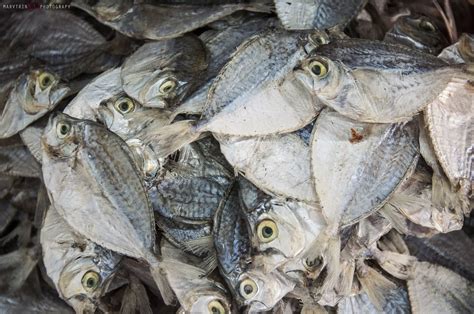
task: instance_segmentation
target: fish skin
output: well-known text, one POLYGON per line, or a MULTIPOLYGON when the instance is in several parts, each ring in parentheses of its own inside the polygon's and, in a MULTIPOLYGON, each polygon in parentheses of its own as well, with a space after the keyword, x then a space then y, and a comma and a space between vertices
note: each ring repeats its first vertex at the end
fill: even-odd
POLYGON ((129 57, 122 66, 121 77, 124 91, 142 105, 146 107, 167 108, 173 107, 180 102, 191 92, 193 92, 206 70, 208 65, 208 59, 206 49, 203 43, 198 37, 191 35, 186 35, 181 37, 153 42, 147 43, 142 46, 129 57), (177 86, 174 91, 169 94, 162 94, 160 91, 160 85, 164 80, 171 78, 176 82, 177 86))
POLYGON ((474 63, 474 37, 472 34, 468 34, 464 33, 460 37, 458 41, 450 46, 446 47, 438 56, 440 58, 451 64, 470 63, 474 63))
POLYGON ((187 97, 184 100, 174 111, 174 115, 185 113, 190 114, 200 114, 205 108, 208 93, 213 83, 214 79, 229 60, 236 48, 245 40, 258 33, 262 32, 276 21, 266 19, 254 18, 245 20, 243 23, 227 27, 221 30, 208 30, 199 36, 204 43, 208 53, 208 59, 209 63, 205 75, 204 84, 201 84, 199 88, 187 97))
POLYGON ((307 124, 313 119, 317 112, 314 105, 314 99, 290 72, 305 54, 303 47, 304 34, 295 34, 280 30, 275 30, 254 36, 242 44, 216 78, 209 92, 206 107, 197 128, 202 131, 210 131, 216 134, 243 136, 249 136, 266 135, 289 132, 299 129, 307 124), (299 101, 295 104, 293 96, 297 93, 299 101), (264 120, 272 123, 262 123, 264 120))
POLYGON ((41 167, 29 150, 26 146, 20 144, 18 145, 4 146, 0 146, 0 172, 2 175, 17 176, 33 178, 41 178, 41 167))
POLYGON ((269 12, 271 7, 269 3, 264 1, 258 2, 225 4, 209 6, 205 5, 166 5, 142 3, 134 4, 130 2, 122 1, 113 3, 106 7, 101 7, 106 1, 100 1, 91 7, 85 0, 74 0, 71 5, 85 11, 106 25, 127 36, 139 39, 161 40, 165 39, 174 38, 189 32, 241 10, 246 10, 260 12, 269 12), (160 15, 159 19, 155 18, 160 15))
POLYGON ((472 259, 474 242, 464 231, 460 230, 447 233, 439 234, 429 238, 419 238, 411 236, 407 237, 405 241, 412 255, 416 256, 418 260, 440 265, 450 269, 469 280, 474 281, 474 270, 471 263, 472 259))
POLYGON ((277 14, 283 25, 286 29, 293 30, 318 29, 327 29, 339 25, 345 25, 360 12, 367 2, 366 0, 338 0, 334 1, 328 0, 306 0, 302 1, 284 0, 275 0, 275 6, 277 14))
POLYGON ((302 69, 296 70, 295 74, 317 97, 324 105, 328 106, 349 118, 362 122, 379 123, 390 123, 408 121, 417 113, 421 111, 441 93, 452 79, 458 76, 463 76, 463 66, 451 66, 437 57, 414 50, 407 47, 362 39, 341 39, 316 47, 302 64, 302 69), (313 74, 309 68, 312 61, 320 60, 327 65, 327 74, 320 78, 313 74))
POLYGON ((105 249, 94 243, 76 234, 55 209, 51 206, 48 210, 41 231, 41 242, 43 253, 43 260, 48 275, 53 282, 61 298, 70 304, 76 311, 87 310, 93 310, 100 299, 107 291, 108 286, 113 278, 121 260, 121 256, 115 253, 105 249), (81 281, 84 274, 89 271, 94 271, 100 275, 100 285, 96 290, 89 292, 82 287, 81 281))
POLYGON ((403 181, 406 176, 411 174, 418 160, 418 132, 415 123, 385 125, 369 124, 352 121, 329 109, 325 109, 319 116, 314 127, 312 138, 312 168, 316 190, 324 215, 329 223, 336 223, 342 226, 354 223, 380 209, 403 181), (334 177, 333 173, 340 173, 345 179, 334 177), (345 193, 343 187, 353 191, 343 197, 345 193), (337 191, 338 196, 330 195, 337 191), (385 183, 376 183, 378 179, 385 183), (370 179, 364 175, 373 176, 370 179))
POLYGON ((40 75, 46 74, 46 71, 35 70, 28 73, 25 73, 19 76, 12 89, 7 100, 3 105, 3 109, 0 118, 0 138, 5 138, 10 137, 18 133, 29 125, 42 117, 57 106, 62 99, 66 97, 70 90, 69 88, 59 83, 59 78, 52 73, 48 73, 51 77, 52 81, 50 85, 42 89, 39 80, 40 75))
POLYGON ((418 262, 413 272, 412 278, 407 281, 408 290, 411 307, 413 313, 427 313, 431 312, 454 313, 469 313, 473 311, 474 307, 474 303, 472 298, 474 287, 472 282, 460 276, 454 272, 444 267, 426 262, 418 262))
POLYGON ((399 17, 393 26, 385 35, 383 41, 389 43, 400 44, 434 55, 438 55, 442 49, 448 45, 448 41, 436 25, 436 23, 428 17, 414 14, 416 15, 404 16, 399 17), (433 27, 433 29, 423 29, 423 23, 430 23, 433 27))
POLYGON ((130 148, 117 136, 98 124, 85 120, 78 120, 63 114, 59 114, 49 121, 42 139, 43 151, 43 171, 45 183, 51 200, 60 215, 76 230, 91 240, 104 247, 125 255, 144 259, 144 252, 154 249, 154 239, 153 214, 139 174, 131 156, 130 148), (57 138, 56 131, 56 126, 59 122, 69 123, 73 129, 72 137, 62 140, 57 138), (58 183, 67 182, 80 182, 86 186, 77 190, 72 193, 58 183), (95 196, 85 206, 83 198, 92 186, 102 193, 95 196), (107 223, 111 226, 115 226, 111 231, 114 235, 101 233, 97 225, 100 220, 101 224, 107 223), (69 200, 63 199, 68 195, 69 200), (55 166, 56 170, 50 169, 55 166))
POLYGON ((88 70, 93 70, 89 66, 93 64, 107 48, 108 44, 101 34, 81 18, 65 10, 24 10, 10 14, 7 18, 0 20, 1 40, 2 46, 7 47, 0 55, 0 84, 15 79, 23 72, 33 67, 46 67, 46 69, 55 73, 65 80, 71 79, 88 70), (52 19, 56 23, 49 23, 52 19))

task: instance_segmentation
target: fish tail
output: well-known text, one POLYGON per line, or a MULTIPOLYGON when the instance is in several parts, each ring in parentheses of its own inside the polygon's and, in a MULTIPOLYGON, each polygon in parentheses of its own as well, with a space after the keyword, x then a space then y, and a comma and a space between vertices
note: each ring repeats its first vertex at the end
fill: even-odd
POLYGON ((328 292, 335 288, 338 283, 340 272, 340 251, 341 243, 339 235, 332 235, 328 237, 326 249, 324 253, 324 259, 326 263, 326 267, 327 275, 324 281, 322 288, 323 293, 328 292))
POLYGON ((380 251, 378 250, 374 252, 374 256, 378 264, 387 272, 393 276, 400 279, 405 280, 409 279, 413 271, 413 265, 416 261, 416 258, 412 256, 388 251, 380 251))
POLYGON ((375 306, 378 310, 382 311, 383 307, 386 302, 386 297, 390 292, 392 290, 396 288, 396 284, 391 281, 374 269, 362 262, 359 262, 357 266, 357 277, 363 289, 371 301, 375 306))
POLYGON ((158 157, 166 157, 180 149, 184 146, 200 138, 201 132, 195 129, 195 121, 191 120, 185 120, 183 121, 179 121, 157 129, 156 131, 149 133, 145 136, 144 143, 151 146, 158 157))
POLYGON ((245 10, 253 12, 267 13, 271 13, 275 11, 274 5, 274 1, 262 0, 254 0, 245 5, 245 10))
POLYGON ((174 303, 175 299, 175 295, 171 287, 167 278, 167 272, 162 266, 160 262, 154 257, 153 257, 150 263, 150 271, 153 278, 161 294, 163 300, 166 305, 170 305, 174 303))

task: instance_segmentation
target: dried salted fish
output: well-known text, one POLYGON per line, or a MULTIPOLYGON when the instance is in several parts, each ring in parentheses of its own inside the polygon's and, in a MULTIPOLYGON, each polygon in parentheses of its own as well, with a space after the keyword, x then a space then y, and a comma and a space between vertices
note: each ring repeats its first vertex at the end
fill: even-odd
POLYGON ((318 118, 314 127, 312 143, 312 169, 314 177, 316 190, 324 214, 328 222, 343 225, 351 224, 369 215, 383 206, 403 180, 412 173, 418 159, 417 125, 412 122, 401 124, 369 124, 350 120, 331 110, 325 109, 318 118))
POLYGON ((199 137, 202 132, 208 131, 222 135, 250 136, 265 135, 290 132, 301 128, 310 123, 320 109, 316 104, 315 97, 292 75, 292 71, 302 57, 306 54, 304 50, 304 34, 296 34, 280 30, 276 30, 255 36, 242 44, 214 81, 209 93, 206 107, 201 119, 195 127, 194 121, 182 121, 148 134, 147 142, 152 142, 160 154, 167 156, 187 143, 199 137))
POLYGON ((105 294, 121 260, 121 256, 102 247, 74 233, 66 222, 53 207, 49 207, 41 231, 41 242, 43 254, 43 261, 48 275, 53 282, 62 299, 67 302, 79 313, 95 310, 101 296, 105 294))
POLYGON ((448 313, 469 313, 473 311, 474 307, 474 301, 472 298, 474 291, 473 283, 453 272, 441 266, 424 262, 418 262, 413 273, 413 278, 407 281, 409 296, 411 307, 413 313, 437 312, 448 313))
POLYGON ((440 58, 448 62, 453 64, 466 63, 470 63, 474 62, 474 36, 471 34, 462 34, 458 41, 452 45, 444 49, 438 56, 440 58))
POLYGON ((150 265, 151 271, 165 302, 171 302, 172 295, 166 283, 165 274, 160 265, 159 258, 154 255, 155 233, 153 213, 138 170, 134 163, 132 153, 125 142, 102 126, 90 121, 74 119, 62 113, 50 120, 42 138, 43 152, 43 170, 44 180, 52 203, 58 212, 75 231, 101 246, 124 255, 147 261, 150 265), (111 227, 107 233, 103 229, 104 224, 111 227), (70 189, 64 182, 68 182, 76 188, 70 189), (91 194, 91 189, 100 192, 91 194))
POLYGON ((275 0, 275 7, 279 18, 286 29, 296 30, 309 29, 326 29, 338 25, 344 25, 354 18, 367 2, 366 0, 338 0, 334 1, 326 0, 306 0, 302 1, 286 0, 275 0))
POLYGON ((206 48, 200 39, 195 36, 188 35, 178 38, 148 43, 142 46, 129 57, 122 66, 121 77, 124 91, 142 105, 148 107, 167 108, 172 107, 178 103, 196 88, 199 79, 204 73, 208 65, 206 52, 206 48))
POLYGON ((440 29, 437 27, 435 22, 424 16, 412 15, 408 16, 403 16, 399 17, 393 27, 385 35, 384 42, 396 44, 401 44, 430 54, 437 55, 442 49, 448 45, 447 39, 444 36, 440 29))
POLYGON ((189 4, 183 5, 166 5, 143 3, 133 3, 133 1, 124 0, 116 1, 103 0, 92 3, 82 0, 73 0, 72 5, 81 9, 93 16, 104 24, 128 36, 140 39, 146 39, 159 40, 176 37, 206 25, 229 15, 237 11, 244 10, 259 12, 270 12, 271 6, 267 1, 255 1, 247 3, 239 3, 208 5, 189 4))
POLYGON ((466 77, 462 66, 450 66, 442 60, 434 56, 410 49, 404 46, 360 39, 341 39, 322 45, 313 50, 309 56, 302 64, 302 69, 296 71, 296 75, 317 97, 323 104, 328 106, 345 116, 358 121, 380 123, 390 123, 409 120, 434 100, 446 87, 453 77, 466 77))
POLYGON ((3 107, 0 119, 0 138, 6 138, 15 135, 26 127, 40 118, 56 107, 61 100, 68 94, 69 88, 59 83, 59 78, 54 74, 44 71, 33 71, 28 74, 21 75, 15 83, 3 107))

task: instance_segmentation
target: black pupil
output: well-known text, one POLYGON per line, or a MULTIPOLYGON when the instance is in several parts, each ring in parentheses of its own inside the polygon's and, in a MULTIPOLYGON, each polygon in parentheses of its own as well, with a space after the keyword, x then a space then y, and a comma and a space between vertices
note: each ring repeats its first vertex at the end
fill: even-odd
POLYGON ((165 86, 164 91, 167 92, 171 90, 172 86, 171 84, 167 84, 169 85, 165 86))
POLYGON ((244 292, 247 294, 251 294, 253 291, 253 287, 250 285, 245 285, 244 288, 244 292))
POLYGON ((129 108, 129 106, 127 102, 121 102, 119 106, 122 111, 127 111, 129 108))
POLYGON ((317 43, 322 44, 323 44, 323 42, 322 38, 319 37, 316 39, 317 43))
POLYGON ((87 281, 87 286, 90 288, 94 286, 95 284, 95 280, 93 278, 89 278, 87 281))
POLYGON ((266 226, 262 229, 262 233, 265 238, 268 238, 272 236, 273 234, 273 229, 270 227, 266 226))
POLYGON ((60 129, 61 133, 61 134, 65 135, 67 134, 69 130, 68 126, 64 125, 62 125, 60 129))
POLYGON ((211 310, 212 313, 219 313, 219 311, 216 307, 212 307, 211 310))
POLYGON ((429 22, 423 21, 421 23, 421 28, 426 31, 434 31, 434 28, 429 22))
POLYGON ((44 86, 49 85, 50 81, 50 78, 47 76, 43 78, 43 84, 44 86))
POLYGON ((321 73, 321 67, 318 65, 314 65, 312 68, 312 72, 316 75, 320 75, 321 73))

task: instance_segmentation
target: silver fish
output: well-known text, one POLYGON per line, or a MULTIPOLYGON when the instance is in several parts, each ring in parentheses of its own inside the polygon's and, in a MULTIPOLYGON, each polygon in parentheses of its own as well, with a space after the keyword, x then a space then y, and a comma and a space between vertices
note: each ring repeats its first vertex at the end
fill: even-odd
POLYGON ((347 117, 361 122, 384 123, 391 123, 410 120, 414 115, 421 111, 433 101, 447 86, 449 82, 459 76, 466 77, 462 66, 450 66, 439 58, 410 49, 404 46, 360 39, 343 39, 321 45, 312 51, 310 55, 302 64, 302 69, 296 70, 296 75, 317 97, 321 102, 347 117))
POLYGON ((101 0, 91 4, 83 0, 73 0, 72 5, 85 11, 106 25, 130 37, 141 39, 159 40, 177 37, 183 34, 204 26, 207 24, 227 16, 237 11, 242 10, 261 12, 270 12, 271 6, 267 1, 257 1, 246 3, 222 4, 207 6, 209 5, 166 5, 143 3, 135 3, 129 0, 114 1, 108 0, 101 0))
POLYGON ((121 77, 124 91, 142 105, 146 107, 168 108, 174 106, 178 103, 196 88, 199 78, 204 74, 208 64, 207 60, 206 49, 201 40, 197 36, 186 35, 186 36, 155 42, 148 43, 142 46, 129 57, 122 66, 121 77))
POLYGON ((49 207, 41 231, 41 242, 43 254, 43 261, 48 275, 53 282, 60 296, 79 313, 95 310, 101 298, 106 292, 121 260, 121 256, 102 247, 76 234, 61 216, 57 212, 54 207, 49 207))
POLYGON ((63 114, 58 114, 49 121, 42 138, 43 156, 43 175, 50 199, 58 212, 75 231, 101 246, 117 253, 146 261, 150 264, 151 272, 166 302, 171 302, 172 296, 164 278, 164 271, 160 265, 159 259, 154 253, 155 238, 154 217, 138 168, 134 164, 132 153, 125 142, 102 126, 87 120, 78 120, 63 114), (107 233, 103 229, 104 224, 111 226, 107 233), (90 194, 90 189, 102 192, 98 194, 90 194), (89 200, 85 206, 84 200, 89 200), (74 189, 69 188, 73 185, 74 189))
POLYGON ((462 34, 457 42, 450 46, 445 48, 438 56, 440 58, 448 62, 453 64, 466 63, 474 63, 474 36, 471 34, 462 34))
POLYGON ((37 120, 56 107, 61 100, 68 94, 69 88, 59 83, 59 78, 53 74, 42 70, 38 70, 20 76, 16 82, 3 108, 0 120, 0 138, 6 138, 16 134, 32 123, 37 120))

